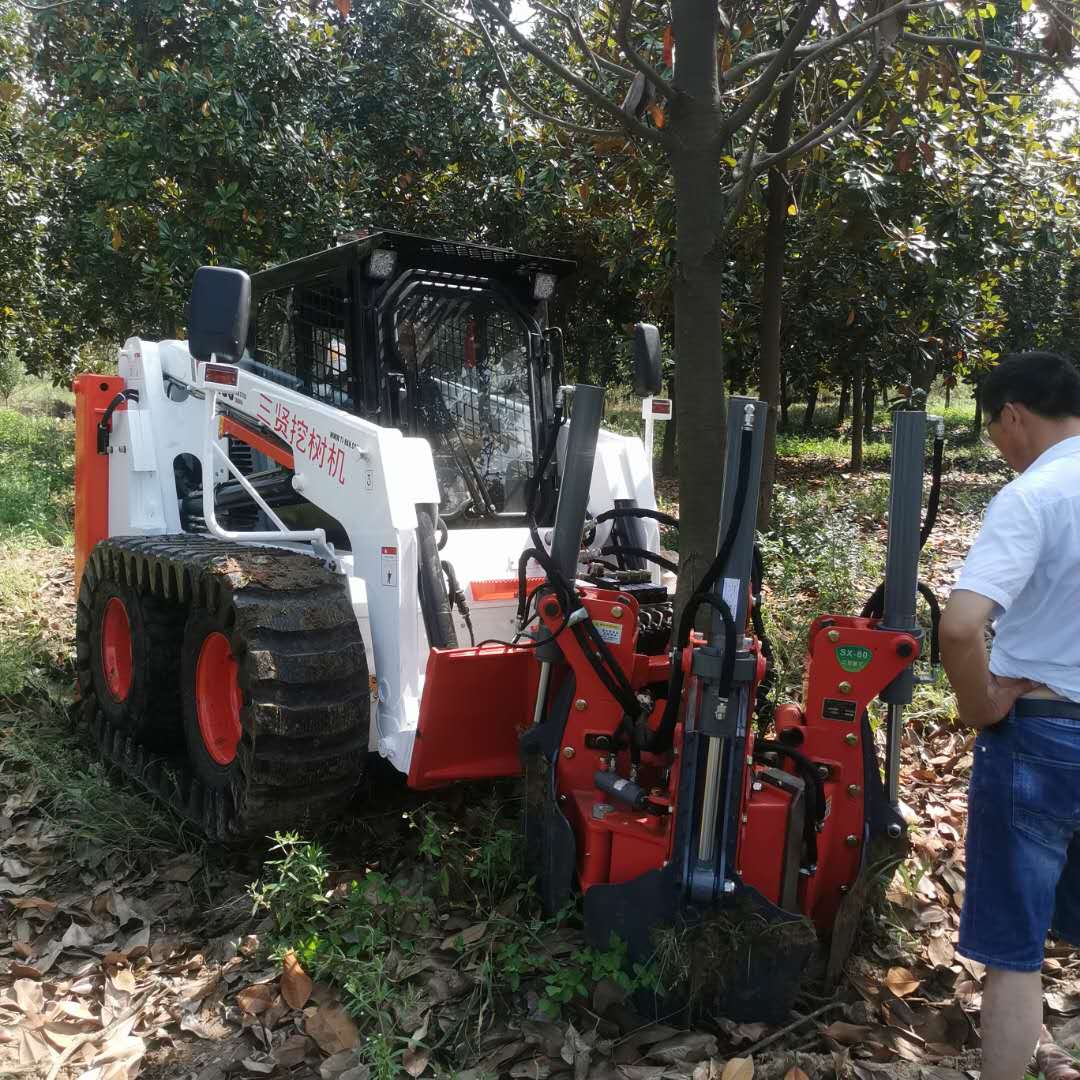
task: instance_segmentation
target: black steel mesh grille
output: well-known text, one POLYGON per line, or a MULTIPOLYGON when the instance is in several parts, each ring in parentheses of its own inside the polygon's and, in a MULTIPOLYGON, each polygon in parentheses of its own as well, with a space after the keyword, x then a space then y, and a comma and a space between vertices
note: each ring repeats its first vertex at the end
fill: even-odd
POLYGON ((522 324, 511 313, 495 305, 483 289, 464 278, 456 283, 440 282, 438 287, 408 296, 396 309, 394 319, 398 349, 415 386, 421 430, 431 441, 443 499, 441 511, 448 518, 484 502, 498 512, 519 513, 526 511, 525 495, 534 460, 527 334, 522 324))
POLYGON ((256 360, 297 379, 304 392, 322 401, 352 410, 353 400, 346 344, 348 300, 344 286, 330 280, 292 288, 266 295, 260 299, 256 316, 256 360))

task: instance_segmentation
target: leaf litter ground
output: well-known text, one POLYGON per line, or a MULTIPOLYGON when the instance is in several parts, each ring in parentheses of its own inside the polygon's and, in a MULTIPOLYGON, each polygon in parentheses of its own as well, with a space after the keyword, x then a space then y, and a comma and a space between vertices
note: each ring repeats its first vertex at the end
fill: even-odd
MULTIPOLYGON (((514 795, 506 786, 458 788, 425 805, 379 769, 354 821, 322 838, 328 871, 296 908, 301 924, 283 934, 281 904, 253 910, 251 882, 267 877, 266 845, 215 852, 93 765, 84 734, 68 723, 72 614, 70 552, 51 547, 31 553, 4 549, 4 564, 33 583, 29 603, 4 606, 0 629, 36 642, 26 686, 0 703, 0 914, 7 930, 0 945, 0 1075, 117 1080, 144 1077, 262 1076, 354 1080, 442 1075, 452 1066, 463 1080, 492 1076, 586 1080, 733 1080, 844 1077, 944 1080, 978 1075, 978 1019, 983 969, 954 950, 964 883, 963 843, 972 737, 951 723, 949 698, 941 686, 924 687, 909 714, 903 757, 903 804, 911 830, 911 851, 865 924, 835 996, 803 995, 788 1023, 772 1027, 699 1016, 691 1029, 649 1021, 596 955, 589 962, 573 917, 522 938, 535 912, 525 884, 501 882, 497 894, 482 870, 450 880, 445 862, 485 858, 465 840, 451 852, 432 851, 422 822, 458 822, 466 838, 478 805, 501 807, 503 833, 516 827, 514 795), (305 936, 305 927, 343 925, 333 912, 357 911, 357 927, 335 967, 305 936), (384 950, 374 979, 362 933, 393 925, 369 940, 384 950), (356 963, 357 979, 327 982, 318 975, 349 970, 356 963), (373 1038, 390 1056, 372 1056, 373 1038), (362 995, 390 986, 382 999, 362 995)), ((943 596, 951 586, 986 501, 1001 479, 980 467, 950 475, 936 535, 924 560, 924 576, 943 596)), ((854 591, 869 591, 883 549, 882 476, 846 477, 832 464, 800 464, 790 481, 830 499, 841 487, 850 501, 851 542, 872 553, 854 564, 854 591)), ((1051 942, 1044 967, 1046 1018, 1061 1050, 1044 1054, 1039 1064, 1052 1080, 1075 1080, 1070 1051, 1080 1048, 1080 957, 1051 942)), ((779 637, 805 629, 774 589, 772 627, 779 637)), ((792 612, 814 604, 822 589, 812 581, 785 599, 792 612)))

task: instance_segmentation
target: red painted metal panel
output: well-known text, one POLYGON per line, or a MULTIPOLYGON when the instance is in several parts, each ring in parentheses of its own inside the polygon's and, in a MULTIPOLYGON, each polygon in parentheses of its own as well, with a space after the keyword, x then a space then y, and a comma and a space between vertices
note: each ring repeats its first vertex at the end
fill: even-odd
POLYGON ((108 537, 109 456, 97 451, 97 428, 110 402, 125 388, 122 377, 85 374, 74 378, 73 389, 76 398, 75 471, 75 588, 77 596, 84 566, 90 552, 98 542, 108 537))
POLYGON ((432 650, 429 655, 417 731, 407 783, 415 789, 428 789, 459 781, 519 775, 518 735, 531 723, 540 669, 532 649, 493 647, 432 650))

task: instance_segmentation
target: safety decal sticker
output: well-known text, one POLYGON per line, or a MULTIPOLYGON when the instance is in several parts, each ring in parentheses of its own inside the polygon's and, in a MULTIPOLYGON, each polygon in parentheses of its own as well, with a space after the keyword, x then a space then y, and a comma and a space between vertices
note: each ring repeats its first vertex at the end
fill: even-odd
POLYGON ((381 546, 382 565, 381 580, 383 586, 390 587, 396 587, 398 569, 397 548, 392 546, 381 546))
POLYGON ((613 645, 617 645, 621 643, 623 626, 619 623, 602 621, 598 620, 594 620, 594 625, 603 640, 608 644, 613 645))

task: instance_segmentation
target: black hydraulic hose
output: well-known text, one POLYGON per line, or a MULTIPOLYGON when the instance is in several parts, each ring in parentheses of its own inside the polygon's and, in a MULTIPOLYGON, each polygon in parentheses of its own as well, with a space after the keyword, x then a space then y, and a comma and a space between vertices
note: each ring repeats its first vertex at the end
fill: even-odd
POLYGON ((139 392, 135 389, 126 389, 118 393, 110 402, 97 426, 97 433, 96 446, 98 454, 106 454, 108 450, 109 439, 112 417, 116 409, 122 404, 128 401, 139 402, 139 392))
POLYGON ((765 630, 761 605, 761 593, 764 576, 764 564, 759 544, 754 543, 751 579, 751 589, 753 600, 751 607, 751 622, 766 662, 766 672, 757 687, 755 698, 755 714, 759 731, 765 731, 771 721, 773 712, 773 702, 769 699, 776 683, 775 654, 771 641, 765 630))
MULTIPOLYGON (((749 484, 750 462, 753 433, 752 429, 744 429, 741 434, 739 459, 740 463, 730 521, 715 558, 690 598, 682 615, 673 647, 674 653, 668 693, 661 722, 655 731, 648 739, 648 750, 661 753, 672 745, 684 680, 680 653, 688 642, 691 629, 698 609, 706 600, 729 559, 742 521, 749 484)), ((725 664, 729 654, 734 665, 734 646, 725 649, 725 664)), ((734 626, 733 616, 729 609, 728 616, 734 626)), ((728 625, 725 619, 725 638, 728 625)))
POLYGON ((939 506, 944 452, 944 436, 934 438, 933 450, 931 487, 928 499, 926 515, 920 531, 920 539, 919 546, 920 550, 924 547, 935 524, 939 506))
POLYGON ((471 613, 464 592, 461 587, 453 566, 448 560, 442 560, 441 565, 447 581, 448 593, 451 604, 457 608, 468 630, 471 646, 475 647, 475 634, 471 619, 471 613))
POLYGON ((679 519, 661 511, 637 507, 614 507, 596 516, 595 523, 598 525, 617 518, 640 518, 654 520, 664 525, 675 528, 679 528, 679 519))
POLYGON ((674 573, 678 573, 678 566, 675 562, 648 550, 630 546, 616 545, 608 545, 601 548, 600 555, 625 555, 639 557, 655 563, 664 569, 674 573))
POLYGON ((930 641, 930 663, 933 668, 940 664, 940 621, 941 613, 939 603, 931 588, 923 582, 919 582, 917 586, 919 594, 926 600, 930 613, 931 626, 930 641))

